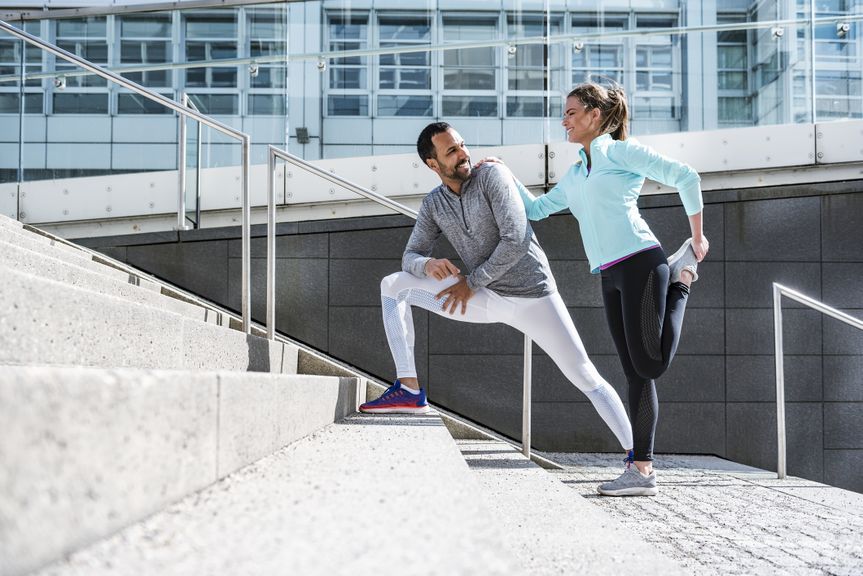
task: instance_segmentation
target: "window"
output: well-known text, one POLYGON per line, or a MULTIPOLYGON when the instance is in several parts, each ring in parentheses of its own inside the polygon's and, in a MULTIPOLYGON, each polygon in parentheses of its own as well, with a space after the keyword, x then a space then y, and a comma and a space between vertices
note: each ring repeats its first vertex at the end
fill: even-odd
MULTIPOLYGON (((41 72, 43 68, 42 63, 42 51, 36 47, 5 35, 0 41, 0 76, 20 76, 21 72, 22 48, 26 57, 25 73, 29 74, 41 72)), ((0 82, 0 114, 18 114, 20 110, 20 81, 0 82)), ((41 114, 43 110, 43 100, 41 92, 42 80, 27 80, 25 84, 24 107, 24 113, 33 114, 41 114)), ((26 22, 23 29, 28 33, 39 36, 40 22, 26 22)))
POLYGON ((239 113, 238 104, 238 96, 235 94, 190 94, 189 98, 202 113, 209 115, 236 115, 239 113))
MULTIPOLYGON (((378 56, 378 85, 379 91, 377 112, 379 116, 432 116, 433 110, 431 91, 431 52, 408 52, 378 56)), ((380 48, 407 48, 431 44, 431 20, 426 16, 411 16, 381 15, 378 21, 378 34, 380 48)))
MULTIPOLYGON (((188 62, 237 58, 237 13, 233 9, 203 13, 193 13, 186 16, 185 23, 185 59, 188 62)), ((237 67, 203 67, 186 70, 186 86, 194 88, 233 88, 237 87, 238 71, 237 67)))
MULTIPOLYGON (((611 81, 624 85, 623 77, 625 48, 623 40, 614 38, 607 40, 578 43, 573 49, 572 62, 572 85, 588 81, 593 81, 605 84, 611 81)), ((573 16, 572 25, 572 33, 595 33, 600 27, 607 31, 621 31, 628 28, 628 17, 623 15, 608 15, 601 22, 593 16, 573 16)))
MULTIPOLYGON (((368 56, 352 56, 329 60, 328 73, 329 85, 326 111, 329 116, 369 116, 368 56)), ((328 51, 342 51, 359 50, 368 47, 369 32, 368 27, 368 14, 332 14, 328 15, 327 36, 328 51)))
MULTIPOLYGON (((130 15, 122 16, 120 23, 120 64, 124 66, 134 65, 167 64, 172 62, 171 38, 172 34, 172 19, 170 14, 148 14, 146 15, 130 15)), ((163 88, 172 86, 171 72, 166 70, 124 73, 124 77, 149 88, 163 88)))
POLYGON ((816 5, 816 17, 827 21, 815 27, 814 47, 815 51, 815 89, 817 120, 824 120, 863 117, 863 91, 861 91, 861 75, 863 75, 863 56, 859 40, 862 24, 858 21, 844 21, 847 30, 840 32, 836 23, 828 18, 851 14, 860 9, 860 2, 852 0, 821 0, 816 5))
MULTIPOLYGON (((674 119, 679 117, 678 95, 680 82, 678 75, 674 70, 680 70, 677 40, 677 35, 657 35, 644 37, 635 37, 635 71, 636 77, 635 88, 632 92, 633 119, 674 119)), ((677 25, 676 17, 637 14, 636 19, 637 29, 670 28, 677 25)))
MULTIPOLYGON (((717 52, 718 124, 723 127, 753 125, 752 102, 749 80, 748 30, 725 30, 717 32, 717 52)), ((717 15, 718 24, 731 24, 746 21, 746 14, 717 15)))
MULTIPOLYGON (((508 63, 505 68, 507 76, 506 116, 511 117, 544 117, 546 113, 546 46, 542 44, 517 44, 514 55, 507 52, 508 63)), ((506 36, 510 39, 546 37, 545 17, 541 15, 509 14, 506 36)), ((562 91, 563 48, 560 44, 550 45, 550 89, 558 92, 562 91)), ((560 35, 562 15, 552 18, 551 35, 560 35)), ((559 115, 561 98, 557 96, 553 101, 552 115, 559 115)))
MULTIPOLYGON (((255 72, 250 74, 250 93, 248 97, 247 115, 284 116, 287 112, 286 103, 287 71, 285 62, 255 62, 255 72)), ((251 58, 277 57, 285 55, 287 51, 287 11, 270 8, 248 8, 246 12, 247 26, 247 34, 249 41, 249 54, 251 58)))
POLYGON ((816 93, 818 120, 853 118, 863 118, 863 83, 860 71, 840 70, 833 71, 817 71, 816 76, 816 93))
MULTIPOLYGON (((443 81, 442 114, 446 116, 498 116, 497 91, 497 66, 494 47, 447 50, 443 54, 443 81)), ((478 42, 497 39, 497 14, 490 16, 481 16, 443 15, 443 34, 444 42, 478 42)))
MULTIPOLYGON (((56 44, 61 48, 99 65, 106 66, 109 62, 109 48, 107 42, 107 25, 106 16, 77 19, 61 20, 56 21, 56 44)), ((106 79, 91 74, 77 75, 65 76, 65 88, 55 89, 53 95, 53 110, 55 114, 109 114, 109 96, 106 79)), ((57 57, 55 67, 57 72, 76 73, 82 71, 79 67, 57 57)))

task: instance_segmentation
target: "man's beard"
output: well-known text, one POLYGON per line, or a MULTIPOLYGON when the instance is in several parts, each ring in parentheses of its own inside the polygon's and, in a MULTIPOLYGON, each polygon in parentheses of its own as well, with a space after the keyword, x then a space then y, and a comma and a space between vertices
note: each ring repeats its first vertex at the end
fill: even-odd
POLYGON ((468 157, 464 162, 453 167, 453 169, 444 175, 448 178, 461 181, 463 182, 469 179, 472 171, 470 158, 468 157), (459 168, 466 164, 467 171, 459 171, 459 168))

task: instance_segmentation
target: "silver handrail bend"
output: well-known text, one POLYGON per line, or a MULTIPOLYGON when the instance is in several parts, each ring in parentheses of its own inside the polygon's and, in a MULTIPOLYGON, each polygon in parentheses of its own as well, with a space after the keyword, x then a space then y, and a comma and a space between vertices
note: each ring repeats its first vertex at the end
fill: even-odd
MULTIPOLYGON (((0 29, 15 37, 25 41, 64 60, 68 61, 98 76, 110 81, 174 111, 182 116, 191 118, 241 142, 242 148, 242 212, 243 216, 242 231, 242 249, 243 269, 241 306, 243 322, 243 331, 247 334, 251 334, 250 277, 250 202, 249 183, 250 139, 248 135, 163 96, 108 70, 102 68, 80 57, 0 20, 0 29)), ((186 163, 184 157, 180 164, 186 163)))
POLYGON ((863 321, 824 304, 801 293, 774 282, 773 287, 774 335, 776 383, 777 421, 777 478, 783 479, 787 476, 786 459, 785 393, 784 386, 784 364, 781 297, 785 296, 809 307, 821 313, 843 322, 859 330, 863 330, 863 321))

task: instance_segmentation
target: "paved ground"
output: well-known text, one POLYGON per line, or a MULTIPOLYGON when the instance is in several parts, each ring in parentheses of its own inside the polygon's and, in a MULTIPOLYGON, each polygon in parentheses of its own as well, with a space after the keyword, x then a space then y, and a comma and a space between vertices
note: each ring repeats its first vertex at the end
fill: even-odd
POLYGON ((595 491, 598 483, 615 478, 623 470, 620 456, 607 454, 543 454, 567 469, 553 474, 585 498, 641 534, 660 551, 698 574, 765 575, 769 574, 863 576, 863 495, 797 478, 776 479, 775 474, 713 457, 661 455, 656 464, 661 493, 653 498, 601 498, 595 491))

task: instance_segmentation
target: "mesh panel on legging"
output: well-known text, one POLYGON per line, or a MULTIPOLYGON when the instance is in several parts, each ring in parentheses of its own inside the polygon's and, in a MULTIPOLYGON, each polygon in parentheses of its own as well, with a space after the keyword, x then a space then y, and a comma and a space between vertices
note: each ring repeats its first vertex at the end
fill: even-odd
POLYGON ((658 400, 654 380, 644 379, 639 386, 639 381, 629 380, 629 404, 633 430, 635 461, 653 461, 653 454, 654 434, 658 417, 658 400))
POLYGON ((410 307, 417 306, 431 311, 442 308, 442 300, 435 299, 434 294, 420 289, 407 289, 399 292, 396 299, 382 295, 383 321, 388 342, 396 365, 397 375, 401 377, 416 377, 416 372, 414 354, 414 340, 413 325, 410 307))
POLYGON ((662 329, 659 321, 657 301, 656 299, 655 270, 651 270, 641 296, 640 316, 641 322, 641 334, 642 346, 646 354, 652 359, 658 361, 662 360, 661 339, 661 335, 662 329))

